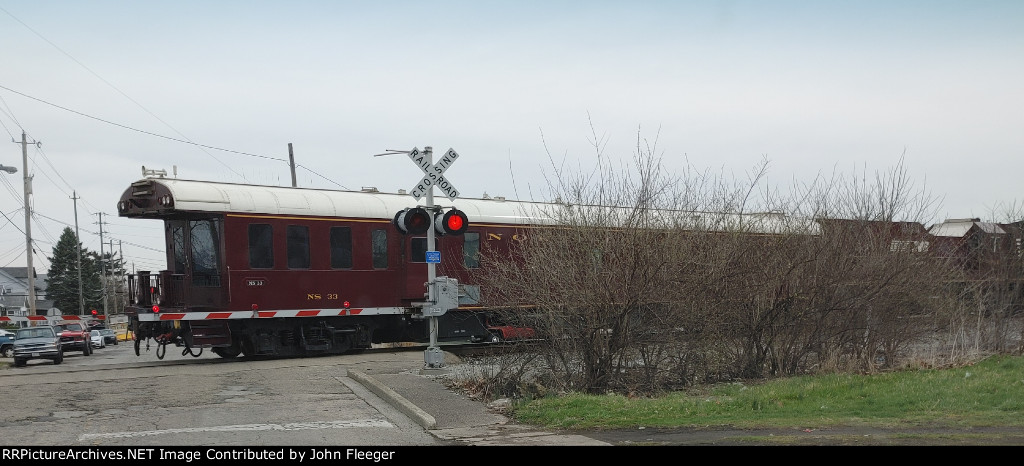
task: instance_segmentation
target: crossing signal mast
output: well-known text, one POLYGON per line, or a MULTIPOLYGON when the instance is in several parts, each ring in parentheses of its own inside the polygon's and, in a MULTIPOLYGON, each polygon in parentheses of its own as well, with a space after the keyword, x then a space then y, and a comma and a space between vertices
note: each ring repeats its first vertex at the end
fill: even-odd
POLYGON ((392 223, 402 235, 427 233, 427 244, 426 261, 428 266, 427 297, 428 302, 420 303, 423 315, 429 318, 429 333, 430 343, 424 354, 425 369, 438 369, 443 366, 443 353, 437 345, 438 323, 437 317, 443 315, 449 310, 458 308, 458 281, 452 277, 436 277, 436 264, 440 263, 440 251, 436 251, 435 240, 437 236, 462 235, 470 225, 465 213, 453 207, 447 209, 434 205, 433 188, 437 187, 453 202, 458 196, 458 191, 450 181, 442 175, 460 156, 454 149, 448 149, 439 161, 434 163, 432 159, 432 146, 427 146, 421 151, 417 148, 407 151, 389 151, 383 155, 405 153, 425 174, 410 193, 417 201, 426 196, 426 205, 403 209, 396 213, 392 223))

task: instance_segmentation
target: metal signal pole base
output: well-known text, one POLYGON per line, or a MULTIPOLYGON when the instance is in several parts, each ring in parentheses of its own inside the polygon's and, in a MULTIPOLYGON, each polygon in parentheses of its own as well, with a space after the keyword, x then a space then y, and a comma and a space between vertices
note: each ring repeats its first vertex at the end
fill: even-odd
POLYGON ((436 346, 429 346, 424 352, 425 365, 421 371, 421 374, 433 374, 444 373, 447 371, 443 366, 444 355, 442 350, 436 346))

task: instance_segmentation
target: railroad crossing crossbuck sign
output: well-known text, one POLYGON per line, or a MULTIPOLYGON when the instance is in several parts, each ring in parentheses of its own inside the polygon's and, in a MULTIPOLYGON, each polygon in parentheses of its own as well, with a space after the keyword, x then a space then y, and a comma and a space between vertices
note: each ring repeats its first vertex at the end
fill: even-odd
POLYGON ((410 159, 424 172, 424 176, 411 191, 411 195, 418 201, 434 186, 438 187, 450 200, 454 201, 458 197, 459 192, 449 180, 443 176, 444 172, 453 165, 460 155, 450 147, 436 163, 430 163, 428 159, 428 155, 421 151, 417 148, 413 148, 408 154, 410 159))

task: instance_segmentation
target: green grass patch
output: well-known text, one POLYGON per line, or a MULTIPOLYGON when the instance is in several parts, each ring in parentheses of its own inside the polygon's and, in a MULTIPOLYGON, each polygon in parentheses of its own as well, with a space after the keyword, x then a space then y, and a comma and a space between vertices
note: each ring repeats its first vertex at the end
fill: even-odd
POLYGON ((587 395, 577 393, 531 400, 518 404, 514 410, 514 417, 524 423, 569 429, 605 428, 729 426, 751 428, 857 425, 883 427, 920 426, 1024 426, 1024 357, 996 356, 973 365, 955 368, 910 370, 870 375, 838 374, 793 377, 749 385, 734 383, 710 387, 699 393, 676 392, 654 398, 629 398, 618 395, 587 395))

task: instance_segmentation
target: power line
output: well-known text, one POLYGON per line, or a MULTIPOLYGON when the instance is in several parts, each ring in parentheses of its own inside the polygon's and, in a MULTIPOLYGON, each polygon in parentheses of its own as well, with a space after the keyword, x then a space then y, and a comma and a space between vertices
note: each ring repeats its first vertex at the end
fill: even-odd
MULTIPOLYGON (((0 8, 3 11, 31 32, 77 64, 102 82, 120 94, 141 109, 182 137, 188 139, 182 133, 150 111, 145 107, 99 75, 74 57, 38 32, 33 29, 7 10, 0 8)), ((226 164, 207 152, 206 153, 244 180, 244 176, 236 171, 230 166, 226 164)), ((192 143, 190 140, 186 142, 192 143)))
POLYGON ((350 189, 345 186, 340 184, 324 176, 301 164, 297 164, 296 166, 304 169, 309 172, 313 174, 346 190, 350 189))
MULTIPOLYGON (((13 121, 20 126, 16 119, 13 115, 14 114, 10 112, 8 107, 8 110, 4 110, 0 109, 0 113, 2 113, 7 116, 13 121)), ((14 135, 11 131, 7 126, 7 125, 0 121, 0 126, 3 126, 4 130, 8 133, 12 140, 14 139, 14 135)), ((6 102, 0 97, 0 103, 3 103, 5 107, 7 107, 6 102)))
MULTIPOLYGON (((64 50, 6 10, 0 7, 0 11, 4 12, 38 37, 66 56, 102 82, 157 120, 182 137, 180 139, 144 130, 118 123, 69 108, 2 86, 0 88, 24 97, 65 111, 113 126, 164 139, 191 145, 199 148, 244 180, 245 176, 204 149, 209 149, 258 158, 289 163, 295 167, 294 163, 283 159, 197 143, 190 140, 179 131, 81 62, 64 50)), ((38 213, 28 205, 29 198, 27 192, 24 201, 26 213, 26 229, 23 233, 28 237, 30 229, 29 217, 42 217, 64 225, 69 224, 38 213)), ((74 191, 74 187, 65 179, 36 143, 38 153, 43 156, 44 161, 65 186, 74 191)), ((0 96, 0 102, 3 106, 2 113, 11 119, 22 131, 24 140, 24 130, 6 101, 0 96)), ((350 189, 306 166, 297 165, 312 174, 344 189, 350 189)), ((54 178, 50 177, 49 170, 44 170, 43 174, 61 191, 67 193, 54 178)), ((29 255, 38 248, 37 240, 29 239, 29 255)), ((41 233, 53 243, 52 234, 39 223, 41 233)), ((9 181, 2 180, 9 191, 17 197, 16 193, 9 181)), ((160 250, 139 245, 133 246, 159 252, 160 250)), ((16 224, 4 214, 5 218, 20 231, 16 224)), ((4 129, 14 138, 7 126, 3 125, 4 129)), ((100 232, 102 252, 102 219, 100 232)), ((50 259, 41 252, 45 259, 50 259)), ((32 257, 28 257, 29 265, 32 257)), ((29 171, 27 165, 24 170, 29 171)))
MULTIPOLYGON (((12 89, 5 86, 0 85, 0 88, 47 105, 81 116, 121 128, 147 135, 202 148, 215 150, 240 155, 281 162, 286 164, 290 163, 288 161, 280 158, 256 154, 198 143, 189 140, 176 138, 136 128, 91 115, 56 104, 12 89)), ((335 181, 304 165, 298 164, 296 166, 302 168, 315 175, 346 190, 349 188, 335 181)), ((222 161, 214 157, 215 160, 229 168, 233 172, 245 180, 245 176, 239 173, 222 161)))
MULTIPOLYGON (((124 244, 139 248, 145 249, 157 252, 162 252, 162 250, 142 245, 128 241, 125 241, 118 239, 119 242, 123 242, 124 244)), ((39 216, 58 223, 62 224, 66 226, 71 227, 72 225, 57 219, 44 215, 34 212, 35 215, 39 216)), ((87 229, 83 229, 84 232, 88 234, 96 235, 100 234, 96 231, 89 230, 87 229)), ((104 221, 104 224, 110 224, 110 222, 104 221)), ((92 215, 96 215, 99 213, 93 213, 92 215)), ((109 231, 104 233, 109 234, 109 231)), ((104 214, 105 215, 111 215, 109 214, 104 214)))
MULTIPOLYGON (((49 159, 45 152, 40 148, 42 147, 37 147, 36 152, 41 156, 48 166, 52 169, 54 173, 60 180, 63 184, 69 188, 71 188, 71 186, 52 163, 49 159)), ((67 194, 50 176, 47 171, 43 171, 44 176, 52 182, 65 194, 67 194)), ((37 169, 38 172, 38 164, 35 164, 37 169)))
MULTIPOLYGON (((190 141, 159 134, 125 125, 91 115, 40 99, 0 85, 0 88, 47 105, 91 119, 122 128, 148 135, 195 146, 210 149, 248 156, 284 162, 287 162, 282 159, 223 148, 197 143, 190 141)), ((245 177, 239 174, 239 176, 245 177)))
POLYGON ((0 211, 0 215, 1 215, 13 226, 18 230, 21 235, 25 235, 25 234, 24 230, 20 228, 20 226, 15 223, 11 218, 7 216, 7 214, 0 211))

